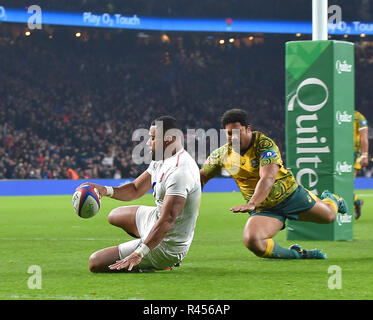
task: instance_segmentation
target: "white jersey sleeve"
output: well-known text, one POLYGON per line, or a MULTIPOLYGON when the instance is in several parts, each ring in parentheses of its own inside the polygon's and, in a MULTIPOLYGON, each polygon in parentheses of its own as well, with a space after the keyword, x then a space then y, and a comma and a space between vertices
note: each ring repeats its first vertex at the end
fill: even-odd
POLYGON ((155 161, 151 161, 151 162, 146 170, 150 175, 154 175, 153 174, 155 171, 155 163, 156 165, 155 161))

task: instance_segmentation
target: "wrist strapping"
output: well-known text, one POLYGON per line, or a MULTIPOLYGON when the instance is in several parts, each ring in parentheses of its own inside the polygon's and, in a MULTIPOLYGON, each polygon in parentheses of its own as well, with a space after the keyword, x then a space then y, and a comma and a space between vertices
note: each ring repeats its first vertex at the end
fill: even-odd
POLYGON ((133 252, 135 252, 141 256, 141 258, 142 258, 150 252, 150 250, 148 246, 143 243, 133 252))
POLYGON ((111 197, 113 196, 114 192, 114 191, 113 187, 109 186, 105 186, 106 190, 106 196, 111 197))

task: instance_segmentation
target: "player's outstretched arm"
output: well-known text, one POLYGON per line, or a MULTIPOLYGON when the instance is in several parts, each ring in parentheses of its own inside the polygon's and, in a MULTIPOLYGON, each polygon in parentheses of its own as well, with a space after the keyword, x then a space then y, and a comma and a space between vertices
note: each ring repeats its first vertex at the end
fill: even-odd
POLYGON ((200 174, 201 188, 203 188, 206 183, 211 179, 218 175, 220 173, 222 166, 222 164, 220 160, 220 154, 218 150, 214 150, 211 154, 206 160, 203 166, 200 170, 200 174))
POLYGON ((125 201, 129 201, 137 199, 141 197, 151 189, 151 176, 146 170, 137 178, 134 181, 119 187, 113 187, 103 186, 96 184, 87 182, 80 185, 93 185, 98 191, 101 197, 108 196, 118 200, 125 201))
POLYGON ((200 174, 201 188, 203 188, 203 187, 210 179, 205 173, 203 168, 201 169, 200 170, 200 174))
POLYGON ((269 164, 260 168, 259 172, 260 178, 257 184, 253 195, 248 203, 243 205, 232 207, 230 210, 234 212, 250 212, 254 210, 258 205, 266 199, 270 192, 276 180, 276 177, 280 167, 276 164, 269 164))
POLYGON ((117 187, 113 187, 113 194, 111 197, 115 199, 125 201, 129 201, 137 199, 141 197, 147 193, 151 188, 151 176, 146 170, 137 178, 133 182, 117 187))

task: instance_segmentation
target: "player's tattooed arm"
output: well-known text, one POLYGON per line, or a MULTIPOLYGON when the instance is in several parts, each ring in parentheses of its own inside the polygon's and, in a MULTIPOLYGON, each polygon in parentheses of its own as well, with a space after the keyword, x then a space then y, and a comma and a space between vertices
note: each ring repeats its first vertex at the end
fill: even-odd
POLYGON ((259 171, 260 178, 255 188, 255 189, 254 193, 249 202, 250 203, 256 207, 265 200, 268 196, 276 180, 276 177, 278 172, 280 168, 278 164, 268 164, 268 165, 261 167, 259 171))
POLYGON ((267 198, 276 180, 277 174, 280 168, 278 164, 269 164, 260 168, 259 174, 260 178, 257 184, 253 195, 248 203, 241 205, 233 207, 230 210, 234 212, 251 212, 261 203, 267 198))

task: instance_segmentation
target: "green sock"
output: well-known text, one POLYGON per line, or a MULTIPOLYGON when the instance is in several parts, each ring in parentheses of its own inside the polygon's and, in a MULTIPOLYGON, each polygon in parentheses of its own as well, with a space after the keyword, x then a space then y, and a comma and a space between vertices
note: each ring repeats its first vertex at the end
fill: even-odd
POLYGON ((263 256, 262 255, 263 258, 284 259, 297 259, 299 258, 298 254, 295 250, 287 249, 289 248, 284 248, 279 245, 274 241, 272 239, 268 239, 267 248, 263 256))

